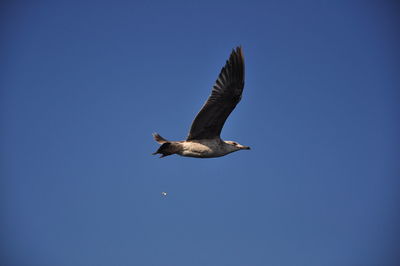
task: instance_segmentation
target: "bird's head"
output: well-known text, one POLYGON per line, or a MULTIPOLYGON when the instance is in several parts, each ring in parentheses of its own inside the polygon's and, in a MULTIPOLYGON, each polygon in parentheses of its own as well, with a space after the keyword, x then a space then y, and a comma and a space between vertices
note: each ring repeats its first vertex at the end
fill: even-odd
POLYGON ((250 147, 249 146, 245 146, 238 143, 234 141, 223 141, 227 144, 231 146, 231 147, 234 151, 241 150, 250 150, 250 147))

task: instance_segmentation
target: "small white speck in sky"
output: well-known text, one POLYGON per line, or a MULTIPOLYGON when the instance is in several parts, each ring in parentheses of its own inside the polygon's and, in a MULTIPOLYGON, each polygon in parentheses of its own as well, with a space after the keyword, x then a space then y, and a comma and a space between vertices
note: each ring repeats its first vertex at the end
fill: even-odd
POLYGON ((162 197, 163 196, 167 196, 167 192, 161 192, 162 197))

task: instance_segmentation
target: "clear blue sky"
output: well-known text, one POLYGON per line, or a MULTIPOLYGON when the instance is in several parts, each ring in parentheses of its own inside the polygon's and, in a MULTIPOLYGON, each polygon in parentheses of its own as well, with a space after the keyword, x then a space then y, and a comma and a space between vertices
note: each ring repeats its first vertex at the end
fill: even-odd
POLYGON ((399 94, 400 74, 399 5, 392 1, 234 1, 96 1, 2 2, 0 14, 0 123, 1 179, 0 264, 8 266, 86 266, 90 265, 169 266, 394 266, 400 264, 400 155, 399 94), (172 156, 162 159, 150 155, 159 147, 150 136, 153 131, 173 140, 185 139, 192 120, 206 99, 219 72, 232 48, 243 45, 246 63, 246 83, 242 100, 226 123, 221 137, 253 147, 251 151, 241 151, 218 159, 197 159, 172 156))

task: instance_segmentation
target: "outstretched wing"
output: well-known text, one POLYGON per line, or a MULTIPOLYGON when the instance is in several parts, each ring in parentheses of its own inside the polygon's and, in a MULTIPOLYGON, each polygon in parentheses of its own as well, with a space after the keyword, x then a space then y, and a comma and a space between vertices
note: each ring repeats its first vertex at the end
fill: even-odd
POLYGON ((237 46, 236 50, 233 50, 228 61, 222 69, 209 97, 204 105, 193 121, 187 140, 202 139, 210 139, 219 137, 222 129, 227 118, 239 102, 240 101, 244 85, 244 60, 242 48, 237 46))

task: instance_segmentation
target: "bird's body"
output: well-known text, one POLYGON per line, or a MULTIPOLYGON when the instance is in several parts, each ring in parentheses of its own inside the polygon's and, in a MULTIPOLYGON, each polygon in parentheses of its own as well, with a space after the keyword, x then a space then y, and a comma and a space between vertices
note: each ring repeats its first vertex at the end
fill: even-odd
POLYGON ((219 138, 215 138, 213 139, 209 139, 190 141, 186 141, 182 142, 182 150, 178 154, 183 156, 201 158, 210 158, 223 156, 234 151, 233 146, 227 144, 219 138))
POLYGON ((209 158, 220 157, 241 149, 248 149, 250 148, 240 145, 241 144, 234 145, 229 141, 225 142, 219 138, 212 139, 208 139, 188 141, 170 141, 163 143, 159 149, 155 154, 159 153, 163 155, 161 157, 167 156, 172 154, 176 154, 187 157, 204 158, 209 158))
POLYGON ((244 85, 244 59, 241 46, 232 51, 229 59, 223 67, 208 99, 194 120, 191 127, 188 138, 184 141, 169 141, 163 138, 157 133, 153 134, 154 139, 161 145, 157 151, 152 154, 162 154, 161 157, 176 154, 187 157, 206 158, 220 157, 238 150, 247 149, 251 148, 241 145, 233 141, 225 141, 220 138, 220 133, 227 118, 239 102, 241 98, 244 85))

